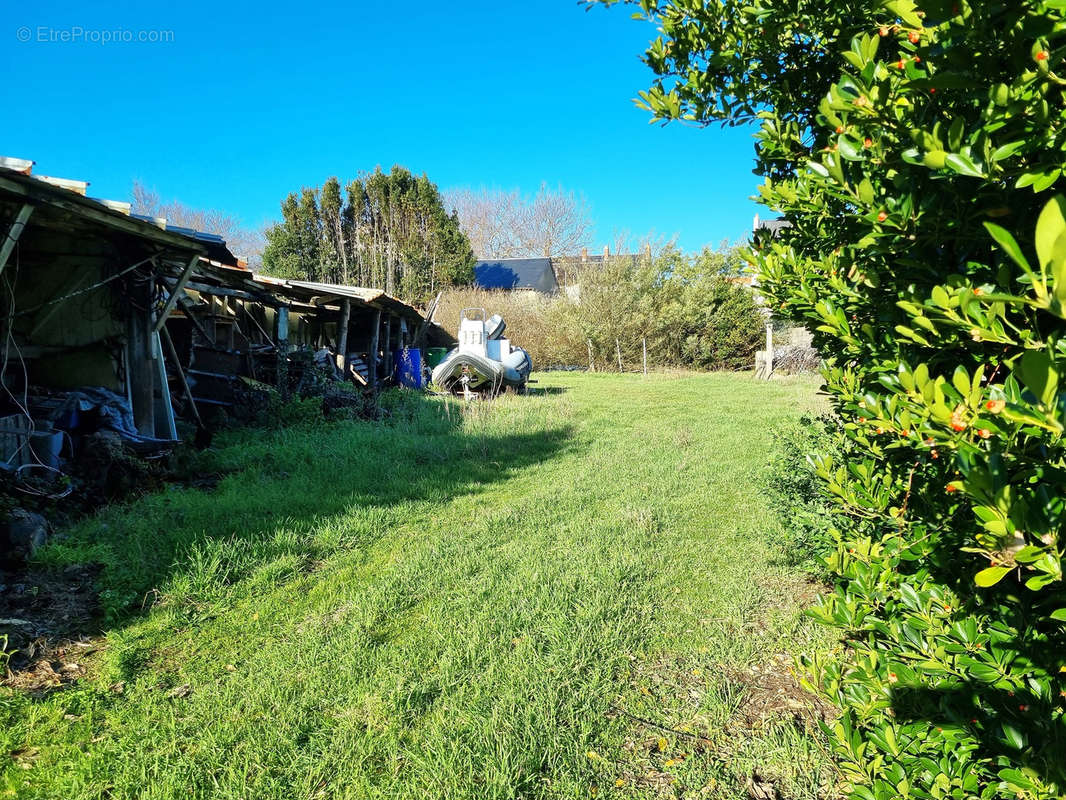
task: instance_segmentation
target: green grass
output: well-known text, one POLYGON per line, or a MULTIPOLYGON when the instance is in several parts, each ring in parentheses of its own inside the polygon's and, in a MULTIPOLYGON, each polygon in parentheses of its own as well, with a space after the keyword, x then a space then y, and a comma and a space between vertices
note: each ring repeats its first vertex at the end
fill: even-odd
POLYGON ((88 679, 40 698, 0 689, 0 748, 7 754, 0 794, 33 798, 335 798, 744 797, 744 779, 755 769, 787 797, 814 798, 829 774, 817 740, 789 721, 743 724, 749 692, 736 675, 750 665, 825 643, 798 612, 799 578, 771 564, 762 533, 775 523, 760 497, 756 480, 768 454, 770 425, 815 405, 813 380, 757 383, 747 375, 640 376, 539 375, 542 394, 471 405, 392 395, 393 417, 387 424, 354 422, 225 435, 212 459, 233 472, 212 492, 171 489, 88 519, 43 556, 48 563, 103 562, 100 585, 109 627, 88 679))

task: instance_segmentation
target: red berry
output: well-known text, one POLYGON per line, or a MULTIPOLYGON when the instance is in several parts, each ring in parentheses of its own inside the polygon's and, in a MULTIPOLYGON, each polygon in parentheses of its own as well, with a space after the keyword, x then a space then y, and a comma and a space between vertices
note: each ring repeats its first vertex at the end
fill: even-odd
POLYGON ((1039 51, 1035 57, 1037 61, 1042 61, 1047 60, 1049 54, 1045 51, 1039 51))
POLYGON ((888 214, 884 211, 880 211, 877 217, 877 218, 879 222, 884 222, 887 218, 888 214))
POLYGON ((905 65, 903 60, 901 58, 896 65, 897 69, 903 70, 905 65))
POLYGON ((844 129, 842 126, 838 126, 834 131, 838 134, 842 134, 844 133, 844 129))
POLYGON ((958 490, 957 489, 956 487, 950 484, 946 486, 946 492, 949 493, 953 493, 958 490))
POLYGON ((871 147, 873 143, 871 138, 868 137, 864 139, 864 147, 869 148, 871 147))
POLYGON ((882 37, 887 37, 889 34, 889 30, 886 26, 882 26, 879 30, 879 35, 882 37))
POLYGON ((909 42, 916 44, 920 41, 920 34, 916 31, 911 31, 908 36, 909 42))
POLYGON ((982 439, 987 439, 991 437, 991 432, 987 429, 981 429, 977 432, 982 439))

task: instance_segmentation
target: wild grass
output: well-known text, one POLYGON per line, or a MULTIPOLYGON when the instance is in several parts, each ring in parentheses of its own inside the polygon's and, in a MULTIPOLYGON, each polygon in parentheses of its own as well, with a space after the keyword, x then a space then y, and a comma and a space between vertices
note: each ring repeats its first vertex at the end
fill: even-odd
POLYGON ((814 383, 801 378, 762 384, 745 375, 636 376, 540 374, 537 395, 472 404, 394 394, 388 423, 349 422, 264 433, 227 433, 212 459, 231 473, 211 492, 175 489, 117 507, 84 522, 43 555, 49 564, 99 560, 108 631, 86 679, 41 698, 0 689, 0 749, 5 755, 0 796, 43 798, 385 798, 741 797, 754 770, 784 797, 815 798, 831 775, 816 738, 790 720, 744 721, 755 691, 736 676, 773 656, 825 645, 799 612, 802 580, 772 565, 762 534, 775 523, 758 492, 756 475, 767 460, 770 425, 813 407, 814 383))

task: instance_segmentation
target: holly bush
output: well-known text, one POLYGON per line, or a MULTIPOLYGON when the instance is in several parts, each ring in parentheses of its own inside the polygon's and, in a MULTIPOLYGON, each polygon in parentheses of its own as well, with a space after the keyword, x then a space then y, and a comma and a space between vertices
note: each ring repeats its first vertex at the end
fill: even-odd
POLYGON ((815 456, 814 467, 841 514, 860 523, 830 558, 836 589, 811 613, 841 630, 847 646, 844 658, 807 659, 808 680, 843 709, 831 734, 846 791, 854 798, 1060 797, 1066 794, 1066 599, 1062 571, 1066 494, 1066 200, 1059 194, 1066 164, 1066 0, 641 0, 638 13, 661 29, 644 58, 657 76, 639 102, 660 120, 755 125, 760 201, 792 223, 775 237, 757 236, 750 254, 774 311, 807 323, 827 361, 823 373, 845 438, 861 457, 815 456))

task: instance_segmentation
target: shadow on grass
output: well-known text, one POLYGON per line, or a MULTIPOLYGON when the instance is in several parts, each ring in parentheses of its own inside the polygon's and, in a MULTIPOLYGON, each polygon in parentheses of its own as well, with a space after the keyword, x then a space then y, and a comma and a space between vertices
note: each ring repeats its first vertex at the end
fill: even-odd
POLYGON ((487 415, 477 408, 403 392, 385 400, 390 416, 387 422, 308 422, 298 427, 272 431, 240 430, 221 436, 216 449, 201 458, 200 469, 227 474, 213 491, 176 487, 105 509, 63 534, 39 555, 42 567, 58 571, 75 564, 101 564, 97 585, 102 618, 96 628, 118 629, 135 620, 162 595, 185 596, 216 592, 277 561, 300 565, 307 571, 334 552, 366 549, 403 521, 403 513, 426 516, 426 504, 444 504, 463 494, 479 495, 523 468, 553 458, 576 445, 569 427, 545 410, 543 418, 521 426, 521 433, 508 432, 501 417, 487 415))

